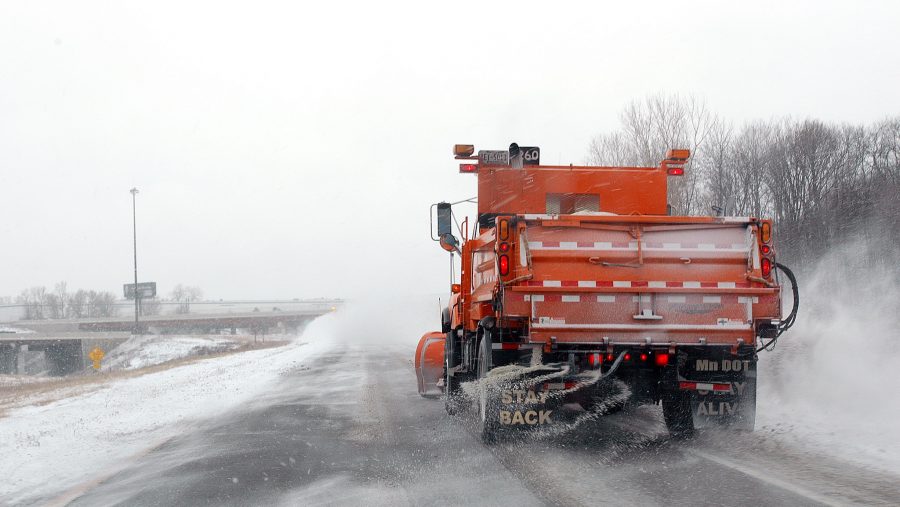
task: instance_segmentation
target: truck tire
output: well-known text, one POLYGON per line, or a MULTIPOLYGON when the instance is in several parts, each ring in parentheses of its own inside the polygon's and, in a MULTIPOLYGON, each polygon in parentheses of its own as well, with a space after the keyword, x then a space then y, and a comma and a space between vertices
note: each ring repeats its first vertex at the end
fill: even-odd
POLYGON ((499 409, 496 388, 486 381, 488 372, 492 369, 492 343, 490 330, 483 330, 482 336, 479 346, 479 352, 477 362, 478 394, 478 420, 482 441, 487 444, 493 444, 498 440, 499 426, 499 409))
POLYGON ((663 413, 666 426, 672 436, 679 437, 687 437, 693 435, 694 431, 694 424, 690 397, 687 393, 677 392, 662 400, 663 413))
POLYGON ((736 400, 739 406, 737 413, 729 417, 726 423, 727 427, 734 430, 745 431, 753 431, 755 427, 756 405, 756 378, 745 380, 745 386, 741 394, 736 400))
POLYGON ((456 415, 461 409, 463 405, 463 394, 460 388, 460 383, 457 377, 450 373, 449 358, 445 358, 445 369, 444 373, 445 389, 444 395, 445 409, 448 415, 456 415))

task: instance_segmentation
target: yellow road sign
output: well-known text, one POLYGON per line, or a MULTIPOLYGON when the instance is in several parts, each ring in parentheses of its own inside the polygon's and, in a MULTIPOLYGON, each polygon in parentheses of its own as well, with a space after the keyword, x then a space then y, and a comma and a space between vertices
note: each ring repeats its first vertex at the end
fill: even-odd
POLYGON ((101 369, 100 368, 100 364, 101 360, 105 357, 104 351, 98 347, 93 348, 88 355, 89 359, 93 362, 93 368, 97 370, 101 369))

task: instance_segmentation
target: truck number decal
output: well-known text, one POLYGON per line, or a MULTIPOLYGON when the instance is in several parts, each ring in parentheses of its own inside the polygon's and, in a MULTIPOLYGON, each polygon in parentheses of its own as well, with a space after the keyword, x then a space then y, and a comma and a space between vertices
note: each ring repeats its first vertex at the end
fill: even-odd
POLYGON ((703 359, 697 359, 695 363, 695 371, 713 371, 732 372, 748 371, 750 368, 750 360, 728 359, 723 359, 719 361, 703 359))

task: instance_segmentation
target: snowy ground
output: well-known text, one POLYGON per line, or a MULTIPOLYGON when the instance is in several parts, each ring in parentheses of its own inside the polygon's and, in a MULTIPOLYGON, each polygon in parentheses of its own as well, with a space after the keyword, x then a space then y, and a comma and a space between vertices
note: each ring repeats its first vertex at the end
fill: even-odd
POLYGON ((102 371, 142 368, 186 357, 223 352, 237 349, 242 345, 242 341, 234 339, 229 336, 215 335, 192 336, 154 335, 134 336, 113 349, 104 359, 102 363, 102 371))
POLYGON ((309 343, 298 341, 281 347, 245 352, 193 363, 137 377, 118 380, 91 392, 66 398, 44 405, 22 407, 9 412, 0 421, 0 447, 8 451, 0 453, 0 499, 13 504, 45 488, 68 488, 113 469, 122 461, 184 431, 200 418, 212 417, 249 401, 266 391, 283 372, 299 366, 302 361, 330 347, 327 340, 316 340, 309 343))
POLYGON ((0 333, 8 333, 21 334, 34 333, 34 331, 26 329, 14 327, 6 325, 0 325, 0 333))

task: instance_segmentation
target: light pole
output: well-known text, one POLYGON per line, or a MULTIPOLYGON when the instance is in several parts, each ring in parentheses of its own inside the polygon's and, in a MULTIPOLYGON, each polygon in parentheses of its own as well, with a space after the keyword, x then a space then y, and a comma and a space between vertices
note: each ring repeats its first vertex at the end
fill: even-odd
POLYGON ((136 194, 139 192, 137 188, 132 188, 130 192, 133 198, 133 233, 134 255, 134 287, 135 309, 135 315, 134 330, 133 332, 135 335, 140 334, 139 321, 139 296, 137 284, 138 284, 137 263, 136 236, 136 194))

